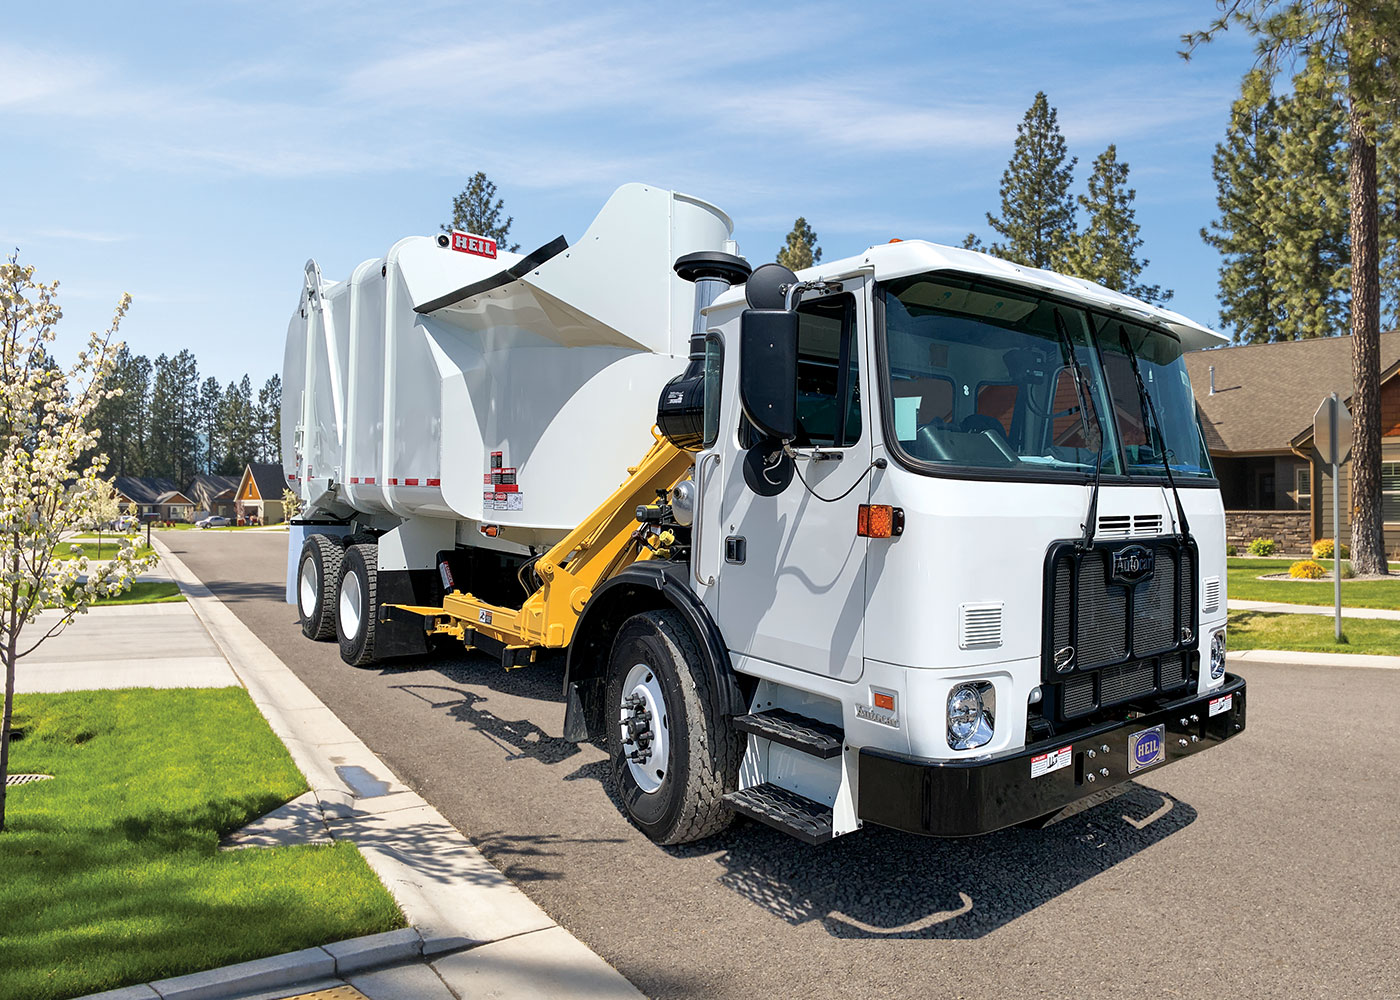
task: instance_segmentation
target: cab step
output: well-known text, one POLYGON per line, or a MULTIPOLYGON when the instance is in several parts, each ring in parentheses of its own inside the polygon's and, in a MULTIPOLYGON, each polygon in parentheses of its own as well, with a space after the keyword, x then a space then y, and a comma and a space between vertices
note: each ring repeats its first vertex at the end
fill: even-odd
POLYGON ((838 755, 842 748, 843 734, 841 728, 780 708, 774 708, 766 711, 735 717, 733 721, 736 729, 803 752, 821 759, 829 759, 838 755))
POLYGON ((833 840, 833 810, 829 807, 772 783, 764 783, 756 786, 725 794, 723 801, 736 812, 786 833, 808 844, 817 845, 833 840))

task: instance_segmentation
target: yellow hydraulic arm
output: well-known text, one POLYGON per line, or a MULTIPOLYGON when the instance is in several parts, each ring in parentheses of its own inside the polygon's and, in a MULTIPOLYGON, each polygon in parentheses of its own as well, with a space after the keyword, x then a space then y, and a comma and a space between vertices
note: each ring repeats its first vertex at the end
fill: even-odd
MULTIPOLYGON (((478 635, 502 646, 508 654, 527 653, 531 661, 536 650, 565 648, 572 639, 578 617, 598 585, 635 560, 652 556, 635 515, 638 506, 655 500, 658 490, 667 490, 682 478, 694 458, 653 431, 655 442, 641 463, 629 470, 628 478, 586 519, 536 561, 533 570, 543 584, 518 609, 490 604, 455 589, 444 598, 442 607, 388 605, 384 610, 400 610, 433 619, 432 633, 452 635, 471 644, 478 635)), ((516 658, 509 654, 502 659, 510 667, 516 658)))

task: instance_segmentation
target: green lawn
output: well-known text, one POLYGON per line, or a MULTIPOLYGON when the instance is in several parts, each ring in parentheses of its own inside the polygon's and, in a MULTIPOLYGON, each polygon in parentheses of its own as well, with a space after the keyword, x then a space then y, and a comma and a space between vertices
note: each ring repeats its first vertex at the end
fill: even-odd
MULTIPOLYGON (((102 539, 99 552, 99 541, 79 539, 62 543, 55 547, 54 554, 62 558, 71 558, 80 554, 92 559, 110 559, 115 558, 120 549, 120 544, 116 535, 102 539), (81 547, 81 553, 76 553, 71 550, 74 545, 81 547)), ((133 546, 136 554, 146 554, 152 551, 143 540, 133 546)))
POLYGON ((1229 650, 1262 649, 1400 655, 1400 622, 1382 620, 1343 618, 1343 633, 1348 642, 1339 645, 1334 639, 1334 620, 1331 616, 1307 614, 1274 614, 1250 611, 1234 611, 1229 613, 1227 640, 1229 650))
POLYGON ((56 778, 9 789, 6 832, 0 834, 0 997, 53 1000, 197 971, 404 926, 398 908, 351 843, 220 852, 219 837, 306 790, 306 783, 243 689, 133 690, 18 696, 16 708, 25 732, 13 746, 11 771, 49 773, 56 778))
MULTIPOLYGON (((1271 573, 1286 573, 1293 560, 1232 557, 1227 560, 1228 594, 1229 599, 1280 602, 1309 605, 1333 605, 1333 581, 1269 581, 1256 579, 1261 575, 1271 573)), ((1395 580, 1365 581, 1341 580, 1342 606, 1363 608, 1400 609, 1400 575, 1395 580)), ((1391 564, 1393 572, 1400 570, 1400 564, 1391 564)))
POLYGON ((157 582, 136 582, 132 584, 131 589, 115 597, 101 598, 97 603, 105 606, 184 602, 185 598, 175 583, 167 581, 157 582))

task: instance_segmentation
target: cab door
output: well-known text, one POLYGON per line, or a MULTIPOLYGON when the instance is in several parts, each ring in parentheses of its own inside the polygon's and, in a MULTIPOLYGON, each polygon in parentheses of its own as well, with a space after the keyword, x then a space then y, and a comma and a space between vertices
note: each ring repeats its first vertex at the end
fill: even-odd
POLYGON ((801 303, 799 307, 798 437, 794 444, 797 457, 764 469, 759 435, 735 407, 728 410, 738 418, 721 438, 723 453, 715 474, 721 483, 716 576, 720 627, 732 652, 847 681, 857 680, 862 672, 866 539, 857 535, 857 507, 868 500, 872 441, 866 349, 869 305, 863 286, 801 303), (751 487, 756 475, 763 493, 751 487), (751 465, 746 482, 745 461, 751 465))

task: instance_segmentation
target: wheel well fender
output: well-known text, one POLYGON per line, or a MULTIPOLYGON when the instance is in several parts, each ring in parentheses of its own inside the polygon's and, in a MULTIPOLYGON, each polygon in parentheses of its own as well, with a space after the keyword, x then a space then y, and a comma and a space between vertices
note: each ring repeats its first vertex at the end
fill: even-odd
POLYGON ((702 653, 701 667, 710 675, 711 687, 725 715, 741 715, 747 713, 751 685, 734 670, 719 627, 698 597, 662 565, 646 561, 629 566, 597 588, 582 611, 568 650, 563 686, 566 703, 564 738, 577 741, 594 738, 604 734, 604 688, 611 651, 617 631, 628 618, 647 611, 673 609, 682 615, 702 653))

